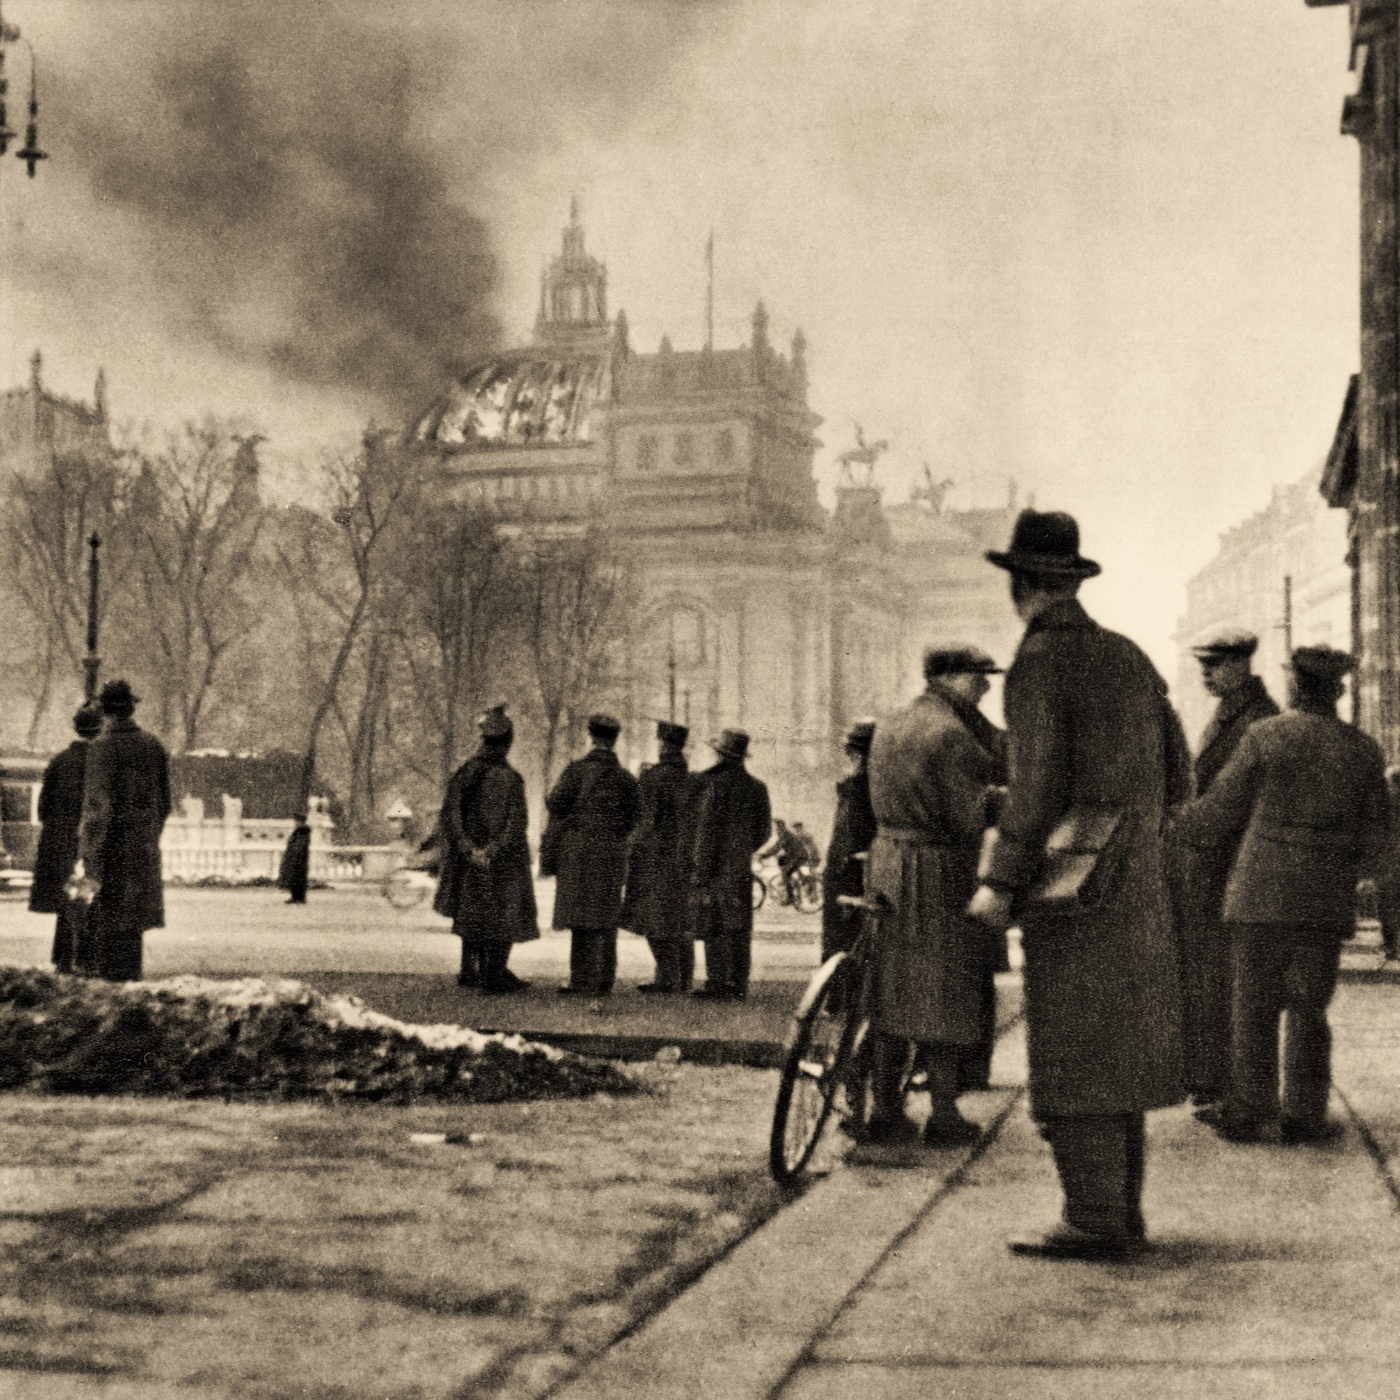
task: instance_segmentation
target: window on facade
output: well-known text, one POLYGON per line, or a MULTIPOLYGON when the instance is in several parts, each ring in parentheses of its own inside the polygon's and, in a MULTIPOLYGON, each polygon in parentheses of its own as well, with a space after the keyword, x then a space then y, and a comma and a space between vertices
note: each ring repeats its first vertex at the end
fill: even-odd
POLYGON ((689 432, 677 433, 674 442, 674 449, 673 460, 675 466, 685 468, 693 466, 695 459, 695 452, 694 435, 689 432))
POLYGON ((657 438, 652 435, 644 435, 638 438, 637 445, 636 464, 638 472, 649 472, 655 470, 657 463, 657 438))
POLYGON ((715 455, 717 463, 721 465, 727 465, 732 462, 734 455, 734 438, 731 430, 726 428, 719 431, 715 440, 715 455))

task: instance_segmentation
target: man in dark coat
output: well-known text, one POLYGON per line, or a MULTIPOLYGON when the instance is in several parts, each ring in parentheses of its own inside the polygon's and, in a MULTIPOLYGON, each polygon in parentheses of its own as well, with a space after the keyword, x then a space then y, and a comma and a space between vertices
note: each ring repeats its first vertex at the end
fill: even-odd
POLYGON ((981 1130, 958 1111, 960 1061, 967 1048, 977 1045, 984 1032, 984 985, 995 964, 996 933, 966 915, 976 884, 977 860, 988 819, 995 758, 975 737, 969 715, 988 688, 987 675, 998 670, 991 658, 971 647, 930 651, 925 658, 926 691, 905 708, 879 720, 870 752, 870 793, 878 828, 870 853, 867 887, 893 911, 878 925, 871 1003, 873 1115, 868 1134, 874 1143, 910 1142, 919 1130, 904 1112, 904 1078, 911 1042, 916 1043, 932 1106, 923 1137, 930 1146, 974 1141, 981 1130))
POLYGON ((641 817, 641 797, 637 779, 621 766, 613 750, 621 727, 619 721, 605 714, 593 714, 587 722, 592 748, 588 754, 568 765, 546 800, 551 820, 561 824, 553 927, 571 930, 570 981, 559 993, 599 996, 610 994, 616 977, 617 938, 630 835, 641 817))
POLYGON ((851 947, 861 928, 861 912, 839 904, 839 896, 862 896, 864 889, 864 861, 855 857, 868 853, 877 826, 870 800, 868 757, 875 726, 871 719, 856 722, 846 735, 844 749, 851 766, 850 773, 836 784, 837 803, 830 843, 822 873, 822 961, 851 947))
POLYGON ((164 926, 160 836, 171 807, 167 753, 160 741, 137 726, 133 718, 138 699, 124 679, 104 684, 98 700, 106 721, 105 732, 92 743, 88 753, 78 855, 93 896, 88 916, 93 934, 95 974, 112 981, 140 980, 142 973, 142 936, 145 930, 164 926))
POLYGON ((696 795, 692 880, 697 933, 706 943, 706 987, 694 995, 720 1000, 743 1000, 747 994, 751 962, 752 910, 752 859, 768 839, 772 823, 767 787, 744 768, 750 737, 742 730, 725 730, 712 744, 719 761, 700 775, 696 795))
POLYGON ((448 785, 438 822, 440 865, 435 911, 453 919, 453 932, 461 939, 461 961, 457 984, 497 995, 515 993, 530 985, 506 967, 513 944, 538 939, 539 933, 527 835, 528 812, 523 778, 507 761, 514 735, 513 724, 501 704, 477 718, 481 741, 477 753, 457 770, 448 785))
POLYGON ((1022 917, 1031 1110, 1052 1150, 1065 1196, 1064 1223, 1043 1235, 1011 1242, 1012 1251, 1052 1258, 1117 1257, 1145 1247, 1141 1204, 1146 1110, 1178 1103, 1184 1096, 1180 1047, 1180 969, 1163 860, 1162 828, 1166 807, 1183 799, 1189 788, 1188 757, 1179 722, 1167 702, 1165 682, 1134 643, 1093 623, 1075 596, 1080 582, 1099 573, 1098 565, 1079 556, 1078 524, 1067 514, 1026 510, 1017 519, 1010 551, 988 553, 989 561, 1011 572, 1012 600, 1027 629, 1004 685, 1010 782, 992 851, 970 912, 1003 930, 1044 868, 1047 836, 1069 814, 1089 808, 1113 807, 1120 819, 1098 899, 1090 907, 1050 916, 1028 908, 1022 917))
POLYGON ((279 866, 277 886, 289 892, 288 904, 305 904, 309 879, 311 829, 305 814, 301 814, 289 836, 279 866))
MULTIPOLYGON (((1230 943, 1221 923, 1220 911, 1234 850, 1227 846, 1199 851, 1178 840, 1172 840, 1168 851, 1182 954, 1183 1008, 1183 1044, 1187 1087, 1198 1104, 1210 1104, 1224 1098, 1230 1054, 1230 943)), ((1196 796, 1205 796, 1253 722, 1278 714, 1278 708, 1249 664, 1259 642, 1253 634, 1230 628, 1192 650, 1201 664, 1204 687, 1220 701, 1204 733, 1194 765, 1196 796)))
POLYGON ((1178 815, 1182 836, 1198 847, 1236 849, 1221 911, 1230 935, 1233 998, 1230 1080, 1224 1108, 1211 1122, 1221 1136, 1236 1141, 1310 1142, 1333 1136, 1340 1129, 1327 1121, 1331 1040, 1326 1011, 1335 987, 1342 941, 1354 931, 1354 887, 1385 849, 1388 817, 1384 759, 1376 742, 1339 718, 1334 709, 1353 658, 1327 647, 1299 647, 1291 657, 1288 713, 1253 724, 1208 792, 1178 815), (1279 1017, 1286 1018, 1282 1103, 1279 1092, 1279 1017))
POLYGON ((694 940, 689 911, 691 851, 689 845, 691 780, 684 753, 689 728, 662 720, 656 730, 661 745, 658 762, 644 771, 639 780, 643 817, 632 843, 621 926, 646 937, 656 963, 655 982, 637 987, 643 993, 679 993, 691 991, 694 968, 694 940))
POLYGON ((82 813, 85 766, 90 743, 102 730, 102 713, 93 705, 83 705, 72 718, 78 738, 51 760, 44 771, 38 803, 38 816, 42 825, 34 868, 29 907, 32 912, 57 914, 52 959, 56 970, 63 973, 85 973, 91 970, 86 934, 88 908, 68 896, 66 888, 77 858, 79 825, 82 813))

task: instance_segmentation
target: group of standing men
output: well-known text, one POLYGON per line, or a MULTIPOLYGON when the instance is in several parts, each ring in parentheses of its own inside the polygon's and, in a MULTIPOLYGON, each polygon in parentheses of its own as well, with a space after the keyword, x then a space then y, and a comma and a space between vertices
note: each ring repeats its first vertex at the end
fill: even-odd
MULTIPOLYGON (((616 978, 618 929, 627 928, 646 936, 656 961, 656 979, 643 992, 684 993, 692 991, 697 938, 706 945, 706 985, 697 995, 719 1000, 743 1000, 748 990, 752 925, 751 861, 771 832, 767 787, 745 769, 749 735, 729 729, 711 743, 718 761, 703 773, 690 774, 684 755, 689 729, 663 720, 658 726, 659 760, 636 778, 622 766, 614 750, 622 725, 608 714, 593 714, 587 722, 590 751, 567 766, 546 798, 548 824, 541 845, 541 873, 557 876, 553 927, 570 931, 570 979, 560 994, 599 997, 611 994, 616 978)), ((502 705, 481 716, 481 749, 451 778, 439 822, 442 862, 436 909, 450 918, 463 943, 459 983, 500 995, 528 985, 506 967, 511 945, 539 937, 526 831, 527 813, 523 779, 506 761, 515 730, 502 705)))
POLYGON ((970 646, 928 653, 925 694, 875 725, 867 762, 873 832, 864 892, 885 909, 875 942, 873 1141, 901 1143, 920 1132, 904 1110, 910 1067, 925 1070, 933 1108, 922 1135, 933 1144, 971 1140, 979 1129, 960 1116, 955 1099, 969 1084, 963 1058, 985 1033, 986 987, 1013 922, 1021 927, 1032 1113, 1051 1149, 1064 1194, 1063 1221, 1044 1233, 1011 1241, 1013 1252, 1048 1258, 1116 1258, 1144 1249, 1145 1112, 1196 1096, 1204 1119, 1229 1141, 1300 1143, 1325 1139, 1331 1044, 1326 1017, 1358 880, 1383 851, 1387 817, 1383 763, 1377 745, 1335 714, 1350 657, 1326 647, 1301 647, 1291 654, 1289 712, 1280 716, 1247 666, 1253 639, 1223 636, 1199 652, 1210 686, 1222 701, 1192 773, 1189 751, 1162 679, 1135 643, 1094 623, 1075 595, 1101 568, 1080 555, 1078 526, 1067 514, 1023 511, 1009 549, 986 557, 1009 574, 1012 602, 1027 628, 1004 683, 1005 739, 976 710, 994 665, 970 646), (1089 878, 1069 891, 1046 889, 1056 858, 1052 837, 1098 829, 1089 878), (1285 1071, 1279 1097, 1279 1020, 1286 1019, 1285 1071))
POLYGON ((139 728, 133 717, 139 699, 124 679, 103 685, 96 704, 83 705, 73 717, 76 739, 50 762, 45 772, 39 798, 40 837, 29 907, 36 912, 57 914, 52 960, 57 971, 124 981, 141 979, 144 930, 164 926, 160 835, 171 808, 167 754, 159 740, 139 728))

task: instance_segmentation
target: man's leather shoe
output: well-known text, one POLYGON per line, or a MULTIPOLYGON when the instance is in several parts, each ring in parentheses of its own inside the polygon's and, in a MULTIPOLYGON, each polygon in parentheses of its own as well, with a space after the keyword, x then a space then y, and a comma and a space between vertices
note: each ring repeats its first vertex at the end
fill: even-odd
POLYGON ((911 1144, 919 1141, 920 1133, 919 1126, 905 1115, 890 1118, 872 1118, 865 1129, 864 1140, 867 1144, 883 1146, 911 1144))
POLYGON ((570 985, 566 985, 557 988, 557 995, 564 996, 579 995, 581 994, 579 990, 570 985))
POLYGON ((1280 1141, 1285 1145, 1297 1145, 1333 1141, 1342 1136, 1345 1130, 1341 1123, 1330 1121, 1312 1123, 1302 1120, 1284 1120, 1280 1126, 1280 1141))
POLYGON ((1213 1127, 1222 1121, 1225 1106, 1221 1103, 1216 1102, 1206 1104, 1193 1110, 1193 1117, 1199 1122, 1213 1127))
POLYGON ((1217 1119, 1209 1124, 1218 1137, 1226 1141, 1236 1143, 1276 1144, 1281 1140, 1279 1126, 1273 1123, 1233 1119, 1222 1113, 1217 1119))
POLYGON ((926 1146, 937 1147, 964 1145, 977 1141, 982 1136, 982 1128, 977 1124, 960 1116, 950 1119, 940 1120, 928 1119, 921 1135, 926 1146))
POLYGON ((1145 1240, 1128 1233, 1102 1234, 1086 1231, 1068 1224, 1061 1224, 1039 1235, 1017 1237, 1008 1241, 1008 1248, 1014 1254, 1029 1257, 1063 1260, 1121 1260, 1134 1258, 1145 1252, 1148 1247, 1145 1240))

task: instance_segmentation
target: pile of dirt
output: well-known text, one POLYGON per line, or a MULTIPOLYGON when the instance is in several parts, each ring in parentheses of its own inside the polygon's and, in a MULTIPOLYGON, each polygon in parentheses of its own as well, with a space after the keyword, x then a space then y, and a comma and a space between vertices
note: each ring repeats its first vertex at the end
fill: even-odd
POLYGON ((187 976, 156 982, 116 984, 33 969, 0 968, 0 1088, 79 1093, 129 1093, 291 1099, 329 1096, 405 1103, 423 1099, 478 1103, 640 1092, 640 1085, 613 1066, 501 1033, 487 1035, 454 1025, 412 1026, 373 1012, 355 997, 323 995, 300 983, 283 980, 216 981, 187 976))

